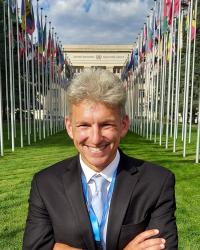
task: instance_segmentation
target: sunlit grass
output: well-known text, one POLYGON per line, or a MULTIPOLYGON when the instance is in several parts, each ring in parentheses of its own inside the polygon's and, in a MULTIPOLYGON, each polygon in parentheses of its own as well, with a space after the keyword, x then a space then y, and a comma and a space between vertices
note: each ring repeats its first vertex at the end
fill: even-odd
MULTIPOLYGON (((72 143, 64 131, 30 146, 23 148, 17 148, 13 154, 9 148, 5 148, 5 156, 0 158, 0 250, 6 250, 21 249, 24 228, 27 212, 28 198, 32 176, 41 169, 46 167, 56 162, 71 156, 76 153, 72 143)), ((200 249, 199 245, 200 239, 200 195, 199 191, 200 177, 200 165, 194 163, 194 153, 193 149, 188 148, 189 153, 187 158, 183 159, 181 150, 182 146, 181 142, 178 143, 177 149, 177 153, 172 153, 171 143, 167 150, 160 146, 130 132, 127 137, 122 140, 121 147, 124 152, 132 156, 154 162, 170 169, 175 173, 176 177, 177 220, 179 233, 179 249, 190 250, 195 250, 200 249)))

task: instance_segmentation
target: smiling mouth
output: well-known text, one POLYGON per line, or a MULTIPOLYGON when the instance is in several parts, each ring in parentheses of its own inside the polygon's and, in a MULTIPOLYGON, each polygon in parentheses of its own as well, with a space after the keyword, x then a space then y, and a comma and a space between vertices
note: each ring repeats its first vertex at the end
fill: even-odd
POLYGON ((85 146, 87 149, 88 150, 92 153, 96 153, 101 152, 106 149, 106 147, 110 144, 107 144, 102 146, 96 147, 94 147, 85 145, 85 146))

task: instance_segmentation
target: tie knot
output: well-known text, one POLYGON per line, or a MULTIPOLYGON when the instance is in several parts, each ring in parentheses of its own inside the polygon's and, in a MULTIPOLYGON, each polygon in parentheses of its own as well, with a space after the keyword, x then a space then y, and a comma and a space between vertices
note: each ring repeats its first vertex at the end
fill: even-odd
POLYGON ((95 183, 96 187, 96 191, 99 192, 103 192, 106 188, 107 181, 102 175, 98 174, 97 174, 92 177, 92 178, 95 183))

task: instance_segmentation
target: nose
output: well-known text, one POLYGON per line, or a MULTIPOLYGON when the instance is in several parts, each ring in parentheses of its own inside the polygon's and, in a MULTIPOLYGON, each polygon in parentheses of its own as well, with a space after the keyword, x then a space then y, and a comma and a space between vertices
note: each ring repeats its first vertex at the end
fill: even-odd
POLYGON ((95 145, 97 145, 101 143, 102 139, 102 134, 101 129, 98 125, 94 125, 92 128, 91 138, 91 142, 95 145))

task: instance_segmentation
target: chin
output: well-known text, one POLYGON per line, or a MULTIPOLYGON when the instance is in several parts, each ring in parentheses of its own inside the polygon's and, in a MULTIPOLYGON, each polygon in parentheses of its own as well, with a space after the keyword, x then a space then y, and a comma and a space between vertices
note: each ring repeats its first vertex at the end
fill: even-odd
POLYGON ((91 166, 93 166, 98 169, 102 169, 101 170, 105 168, 111 161, 107 160, 102 161, 101 159, 99 160, 96 159, 94 160, 87 161, 89 162, 91 166))

